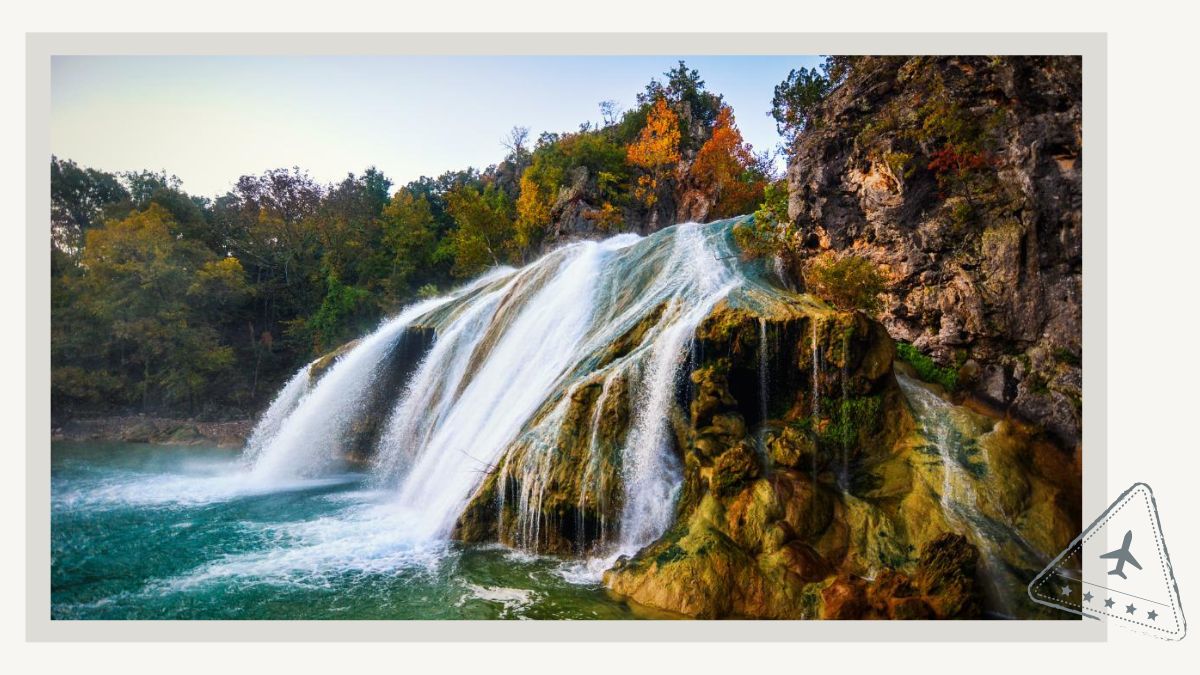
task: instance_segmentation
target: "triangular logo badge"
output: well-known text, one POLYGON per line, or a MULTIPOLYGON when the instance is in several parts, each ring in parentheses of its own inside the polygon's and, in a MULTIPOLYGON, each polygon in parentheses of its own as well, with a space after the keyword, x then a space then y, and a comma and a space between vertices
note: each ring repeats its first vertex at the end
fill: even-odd
POLYGON ((1153 493, 1147 484, 1137 483, 1124 493, 1061 554, 1029 584, 1029 595, 1036 602, 1092 618, 1122 622, 1126 627, 1164 639, 1179 640, 1186 634, 1186 626, 1178 590, 1164 540, 1153 493))

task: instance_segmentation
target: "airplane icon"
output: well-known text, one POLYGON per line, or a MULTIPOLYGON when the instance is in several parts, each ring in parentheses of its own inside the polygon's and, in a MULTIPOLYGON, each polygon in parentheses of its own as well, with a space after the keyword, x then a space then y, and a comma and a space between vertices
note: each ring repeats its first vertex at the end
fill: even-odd
POLYGON ((1116 568, 1108 572, 1108 575, 1115 575, 1119 576, 1123 579, 1127 579, 1124 569, 1125 564, 1128 563, 1140 571, 1143 567, 1138 563, 1136 559, 1129 550, 1132 540, 1133 534, 1130 529, 1124 536, 1123 543, 1119 549, 1100 555, 1100 559, 1113 559, 1117 560, 1116 568))

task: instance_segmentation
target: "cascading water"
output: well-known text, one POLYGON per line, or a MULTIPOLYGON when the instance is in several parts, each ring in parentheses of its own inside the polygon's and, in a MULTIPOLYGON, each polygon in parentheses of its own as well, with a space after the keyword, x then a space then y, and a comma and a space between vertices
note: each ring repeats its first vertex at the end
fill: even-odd
POLYGON ((277 434, 286 419, 310 390, 312 362, 297 371, 275 398, 254 429, 247 441, 244 456, 246 461, 251 464, 255 462, 262 451, 277 434))
MULTIPOLYGON (((292 410, 280 423, 265 417, 252 434, 258 440, 251 474, 255 481, 264 483, 320 474, 341 459, 348 429, 361 414, 363 402, 380 374, 380 367, 398 339, 415 319, 452 300, 447 297, 424 301, 408 308, 398 316, 385 322, 375 331, 339 358, 319 380, 291 406, 292 410)), ((293 381, 302 377, 298 372, 293 381)))
POLYGON ((768 339, 767 324, 765 319, 761 317, 758 319, 759 331, 758 359, 759 390, 759 404, 761 420, 757 439, 760 458, 768 467, 770 460, 766 445, 766 422, 768 418, 769 364, 768 339))
POLYGON ((571 397, 585 382, 601 385, 592 416, 587 459, 579 467, 578 504, 599 505, 598 555, 634 551, 660 536, 670 524, 682 473, 672 449, 668 416, 697 325, 727 293, 745 280, 732 262, 727 226, 685 224, 645 237, 623 234, 601 242, 581 242, 558 249, 520 270, 498 269, 451 296, 411 306, 347 352, 314 383, 299 372, 255 432, 253 476, 312 476, 335 465, 346 432, 363 414, 361 407, 392 347, 409 329, 433 330, 434 340, 391 405, 372 459, 373 484, 394 493, 393 506, 402 521, 407 541, 445 541, 486 477, 498 471, 498 499, 511 504, 517 521, 498 524, 519 547, 536 552, 544 531, 542 501, 571 397), (611 465, 620 468, 613 484, 601 465, 601 412, 619 377, 631 416, 625 438, 606 441, 618 445, 611 465), (633 327, 652 321, 637 345, 596 371, 604 353, 633 327), (620 511, 611 522, 603 516, 612 489, 620 493, 620 511))
POLYGON ((983 430, 976 428, 965 434, 960 428, 973 426, 970 413, 951 404, 930 390, 901 373, 895 373, 898 383, 915 416, 921 425, 923 435, 938 453, 941 471, 940 501, 943 513, 947 520, 974 541, 981 553, 981 563, 988 572, 982 576, 987 580, 989 597, 997 608, 1008 612, 1010 603, 1007 595, 999 591, 996 582, 1004 566, 993 542, 972 516, 980 512, 974 480, 963 463, 971 461, 963 444, 970 438, 977 437, 983 430))
POLYGON ((590 427, 588 454, 576 509, 577 516, 576 531, 580 533, 580 553, 584 553, 583 544, 587 537, 587 524, 584 514, 588 506, 592 505, 599 515, 595 535, 597 550, 604 550, 609 543, 608 537, 606 475, 603 469, 600 442, 601 424, 614 379, 613 374, 604 377, 600 393, 597 398, 590 427))

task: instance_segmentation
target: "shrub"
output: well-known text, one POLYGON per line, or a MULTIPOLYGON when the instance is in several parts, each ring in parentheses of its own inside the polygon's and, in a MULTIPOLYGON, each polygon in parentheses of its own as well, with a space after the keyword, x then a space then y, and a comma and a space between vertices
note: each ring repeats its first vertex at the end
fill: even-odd
POLYGON ((884 277, 875 264, 865 258, 850 254, 838 254, 827 252, 810 260, 804 271, 803 276, 808 292, 818 296, 842 310, 860 310, 871 314, 880 308, 879 294, 884 290, 884 277))
POLYGON ((887 152, 884 156, 884 161, 894 176, 898 179, 903 178, 910 178, 916 170, 916 168, 912 161, 914 156, 910 153, 904 152, 887 152))

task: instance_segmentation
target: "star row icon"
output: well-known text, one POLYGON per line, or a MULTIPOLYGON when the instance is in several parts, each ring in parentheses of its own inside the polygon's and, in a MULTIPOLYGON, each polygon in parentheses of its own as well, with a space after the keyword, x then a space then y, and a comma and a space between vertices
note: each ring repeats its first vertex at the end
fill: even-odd
MULTIPOLYGON (((1132 603, 1125 605, 1125 614, 1132 615, 1136 617, 1138 608, 1132 603)), ((1085 591, 1082 596, 1083 602, 1090 605, 1095 598, 1091 591, 1085 591)), ((1072 589, 1069 584, 1063 583, 1061 590, 1062 595, 1070 597, 1072 589)), ((1104 601, 1104 605, 1106 609, 1111 609, 1116 605, 1115 600, 1111 597, 1107 597, 1104 601)), ((1158 615, 1157 611, 1152 609, 1146 612, 1146 618, 1151 621, 1156 621, 1158 615)))

